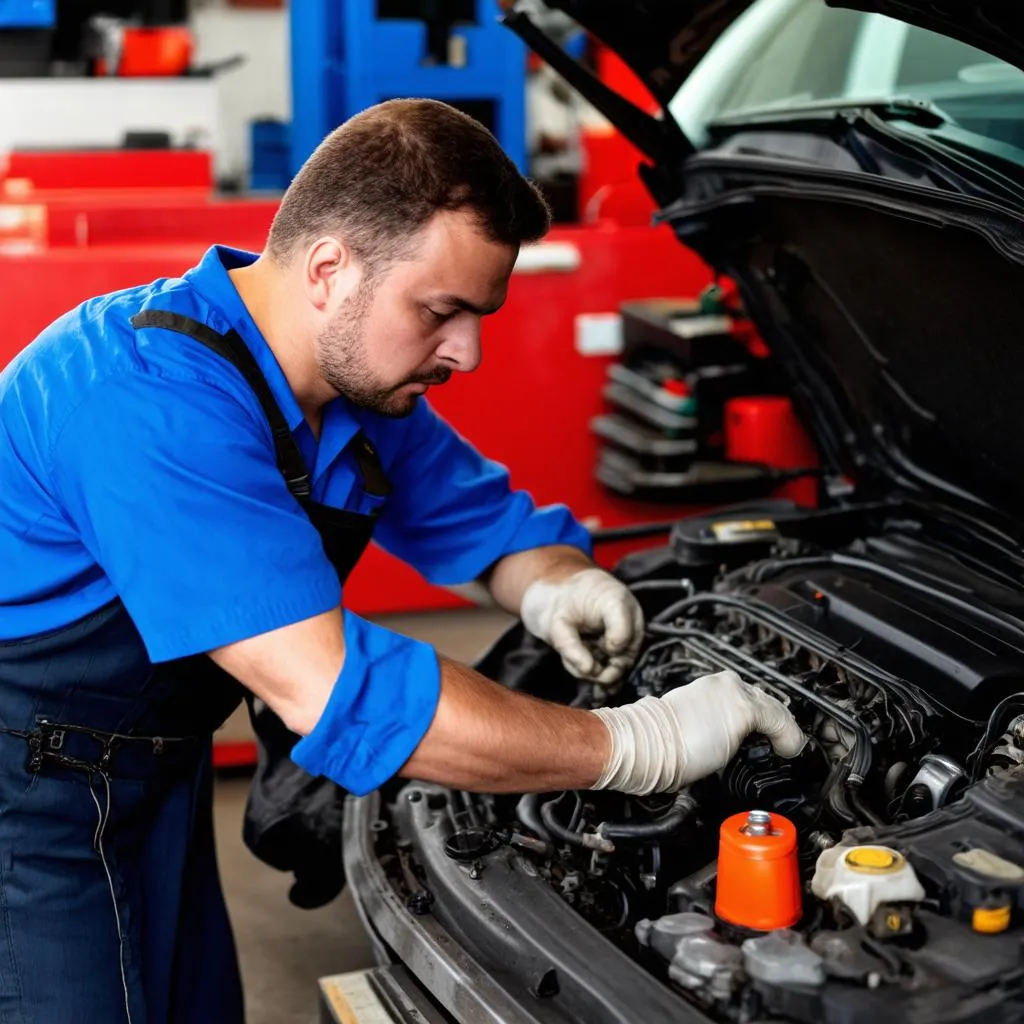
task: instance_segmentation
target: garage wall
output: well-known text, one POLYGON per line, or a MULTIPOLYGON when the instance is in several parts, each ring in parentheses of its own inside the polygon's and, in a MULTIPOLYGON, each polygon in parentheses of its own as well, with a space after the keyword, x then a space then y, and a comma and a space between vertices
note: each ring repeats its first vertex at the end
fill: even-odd
POLYGON ((221 136, 217 146, 217 173, 219 178, 237 179, 247 185, 249 162, 249 121, 266 117, 290 120, 290 64, 287 9, 250 9, 231 7, 223 0, 192 0, 191 21, 197 44, 196 63, 203 64, 216 61, 241 53, 246 56, 246 64, 217 77, 221 106, 221 136))

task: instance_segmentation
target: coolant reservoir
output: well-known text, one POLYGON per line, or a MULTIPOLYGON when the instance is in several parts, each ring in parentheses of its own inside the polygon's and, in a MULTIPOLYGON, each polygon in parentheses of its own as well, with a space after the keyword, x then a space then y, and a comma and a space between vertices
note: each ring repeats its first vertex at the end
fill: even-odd
POLYGON ((867 924, 879 903, 917 901, 924 899, 925 893, 912 867, 898 851, 882 846, 841 847, 837 846, 826 850, 819 856, 811 886, 813 894, 823 900, 839 897, 861 924, 867 924))
POLYGON ((801 892, 794 825, 783 816, 763 811, 752 811, 731 816, 721 825, 715 911, 718 917, 731 924, 756 931, 767 931, 790 927, 800 919, 802 912, 801 892))

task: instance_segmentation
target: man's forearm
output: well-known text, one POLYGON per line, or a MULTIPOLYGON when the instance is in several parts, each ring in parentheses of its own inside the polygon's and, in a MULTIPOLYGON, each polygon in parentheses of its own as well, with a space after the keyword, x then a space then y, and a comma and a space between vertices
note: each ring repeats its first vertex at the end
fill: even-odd
POLYGON ((441 694, 433 722, 400 775, 463 789, 487 792, 538 792, 571 788, 589 788, 597 781, 608 759, 611 743, 606 726, 589 712, 540 701, 497 685, 464 665, 441 658, 441 694))
POLYGON ((505 610, 514 615, 519 615, 525 590, 533 582, 539 580, 555 583, 567 578, 582 570, 595 567, 593 561, 581 550, 564 544, 532 549, 505 556, 493 566, 485 581, 496 603, 505 610))

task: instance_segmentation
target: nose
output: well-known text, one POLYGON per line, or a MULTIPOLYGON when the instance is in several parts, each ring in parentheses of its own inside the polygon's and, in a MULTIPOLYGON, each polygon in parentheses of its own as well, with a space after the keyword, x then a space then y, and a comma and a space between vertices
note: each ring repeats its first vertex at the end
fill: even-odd
POLYGON ((480 339, 481 325, 479 317, 466 315, 457 318, 447 326, 444 339, 436 350, 436 355, 455 371, 468 373, 474 371, 480 364, 482 356, 480 339))

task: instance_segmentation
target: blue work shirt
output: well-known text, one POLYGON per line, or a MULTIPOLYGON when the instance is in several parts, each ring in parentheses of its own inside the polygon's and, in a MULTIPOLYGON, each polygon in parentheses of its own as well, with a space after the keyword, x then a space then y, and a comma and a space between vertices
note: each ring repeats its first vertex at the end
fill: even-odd
MULTIPOLYGON (((310 468, 314 501, 363 514, 380 507, 374 540, 436 584, 467 583, 507 554, 555 543, 589 549, 589 536, 563 506, 537 509, 527 493, 511 491, 506 469, 484 458, 420 400, 410 417, 392 420, 337 399, 325 407, 319 442, 309 428, 281 369, 230 280, 228 270, 254 262, 254 254, 216 247, 183 276, 90 299, 52 324, 0 374, 0 641, 22 638, 65 626, 120 598, 155 663, 204 652, 328 611, 342 600, 339 582, 316 532, 278 472, 269 424, 253 392, 233 366, 197 341, 163 329, 133 330, 128 318, 147 308, 178 312, 223 333, 234 328, 251 349, 310 468), (393 489, 385 500, 364 492, 357 461, 347 447, 360 429, 374 442, 393 489)), ((393 776, 413 751, 432 721, 439 690, 439 669, 433 649, 345 612, 345 663, 319 727, 295 748, 295 761, 359 794, 393 776)))

